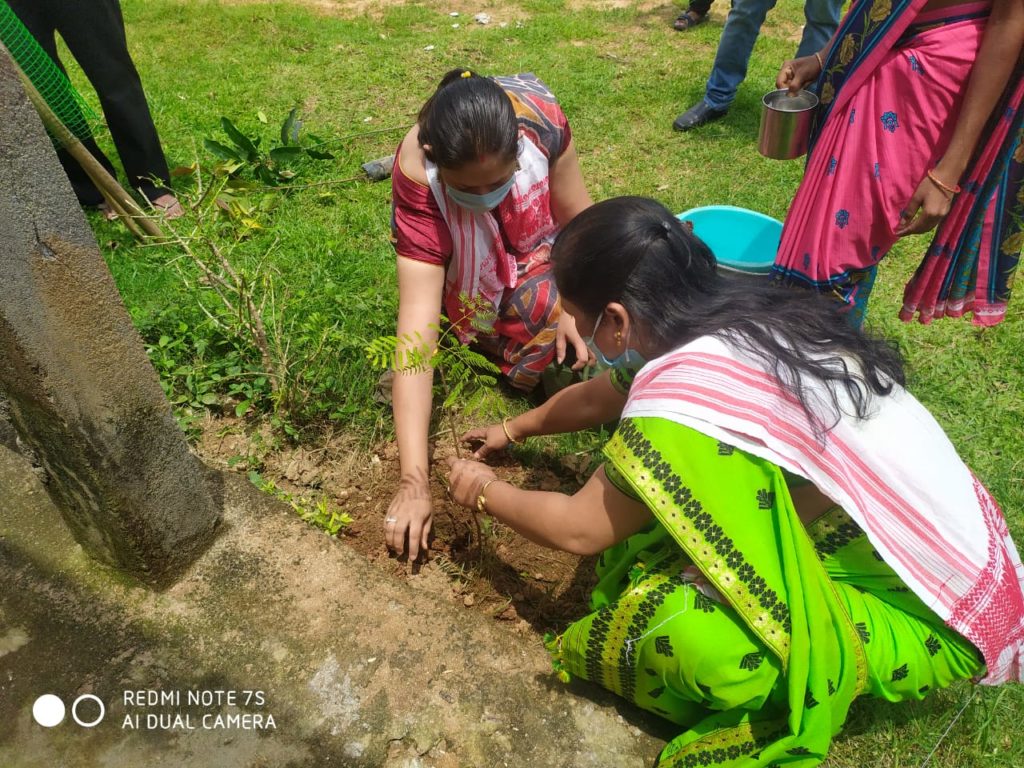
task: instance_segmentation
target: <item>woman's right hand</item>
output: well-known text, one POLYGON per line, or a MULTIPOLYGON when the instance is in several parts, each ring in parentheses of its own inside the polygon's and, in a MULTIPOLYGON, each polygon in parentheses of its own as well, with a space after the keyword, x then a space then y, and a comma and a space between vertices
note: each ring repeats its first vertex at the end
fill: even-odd
POLYGON ((384 524, 386 544, 389 550, 401 556, 406 550, 406 542, 408 542, 408 559, 415 562, 421 552, 426 553, 429 546, 429 536, 432 524, 432 502, 428 485, 403 480, 386 513, 384 524))
POLYGON ((810 55, 786 61, 782 66, 776 79, 776 89, 789 89, 790 94, 794 95, 817 79, 821 72, 821 68, 815 55, 810 55))
POLYGON ((470 445, 479 444, 472 456, 475 460, 483 460, 492 454, 504 451, 510 442, 501 423, 485 427, 477 428, 468 431, 461 438, 462 442, 470 445))

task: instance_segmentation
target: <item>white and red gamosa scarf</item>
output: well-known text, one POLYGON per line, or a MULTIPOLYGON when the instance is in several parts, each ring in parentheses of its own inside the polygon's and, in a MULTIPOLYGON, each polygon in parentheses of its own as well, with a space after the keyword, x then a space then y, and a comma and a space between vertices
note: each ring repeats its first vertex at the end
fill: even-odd
MULTIPOLYGON (((925 407, 898 385, 889 396, 873 398, 871 417, 862 420, 844 413, 823 441, 815 435, 805 411, 760 361, 716 338, 705 336, 646 364, 634 379, 622 417, 660 417, 685 425, 778 465, 811 481, 855 520, 884 559, 933 612, 980 650, 988 669, 981 682, 993 685, 1024 677, 1024 567, 997 503, 962 461, 945 433, 925 407)), ((806 383, 810 391, 827 398, 823 384, 806 383)))
POLYGON ((520 265, 503 243, 502 230, 512 249, 521 254, 529 254, 522 266, 526 272, 535 264, 549 260, 550 249, 558 228, 551 212, 548 158, 527 136, 520 136, 517 152, 518 167, 510 194, 493 212, 481 213, 466 210, 451 200, 434 164, 427 159, 425 166, 428 184, 451 234, 453 253, 446 272, 443 300, 446 315, 464 344, 471 341, 480 329, 472 323, 476 307, 480 304, 497 314, 504 291, 517 285, 520 265))

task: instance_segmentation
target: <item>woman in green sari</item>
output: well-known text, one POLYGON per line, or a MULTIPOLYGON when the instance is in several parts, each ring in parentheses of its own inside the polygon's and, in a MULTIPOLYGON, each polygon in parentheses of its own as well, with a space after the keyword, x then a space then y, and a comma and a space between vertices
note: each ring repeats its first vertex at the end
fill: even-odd
MULTIPOLYGON (((815 766, 823 760, 856 695, 869 694, 893 701, 917 699, 956 680, 974 677, 991 684, 1020 679, 1024 649, 1024 596, 1018 574, 1024 571, 997 505, 964 465, 932 416, 904 390, 901 360, 893 347, 850 328, 826 301, 812 293, 751 290, 751 283, 718 271, 712 253, 658 203, 642 198, 616 198, 593 206, 574 220, 557 239, 551 258, 562 299, 598 359, 615 369, 612 383, 629 387, 620 425, 604 451, 605 462, 575 495, 523 490, 502 481, 482 462, 451 460, 451 494, 460 504, 492 515, 535 542, 580 554, 600 554, 591 612, 548 643, 558 671, 592 681, 679 725, 682 733, 663 750, 659 766, 815 766)), ((547 406, 471 435, 485 440, 488 452, 500 447, 499 432, 509 440, 574 425, 617 405, 612 395, 577 419, 547 406)), ((574 402, 569 389, 560 406, 574 402)))

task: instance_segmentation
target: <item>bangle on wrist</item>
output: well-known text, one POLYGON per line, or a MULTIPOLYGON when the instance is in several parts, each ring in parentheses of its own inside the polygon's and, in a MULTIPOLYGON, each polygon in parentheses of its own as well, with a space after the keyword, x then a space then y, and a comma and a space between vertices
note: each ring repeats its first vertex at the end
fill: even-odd
POLYGON ((510 430, 508 425, 509 417, 505 417, 502 421, 501 424, 506 437, 510 443, 517 444, 521 444, 524 440, 518 440, 513 437, 510 430))
POLYGON ((934 169, 929 169, 927 172, 927 177, 937 186, 951 197, 961 192, 961 187, 957 184, 951 187, 944 183, 934 175, 934 169))
POLYGON ((819 66, 819 73, 824 72, 824 65, 822 57, 819 51, 815 51, 813 55, 816 59, 819 66))
POLYGON ((476 505, 478 513, 484 515, 488 514, 486 506, 487 503, 485 495, 486 491, 490 484, 497 481, 499 478, 492 478, 484 483, 476 499, 476 505))

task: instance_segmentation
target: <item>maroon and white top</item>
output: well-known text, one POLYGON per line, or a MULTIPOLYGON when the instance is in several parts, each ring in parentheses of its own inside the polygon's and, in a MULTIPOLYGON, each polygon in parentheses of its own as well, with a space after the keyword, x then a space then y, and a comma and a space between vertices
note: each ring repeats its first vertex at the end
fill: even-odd
POLYGON ((520 278, 548 261, 551 244, 558 230, 550 206, 549 165, 562 155, 571 140, 571 132, 564 114, 548 88, 532 74, 493 78, 508 93, 516 112, 519 129, 518 168, 511 193, 490 213, 474 213, 461 208, 448 197, 432 163, 426 162, 427 187, 411 179, 402 168, 400 146, 396 156, 392 180, 393 202, 392 233, 397 255, 447 267, 443 308, 464 342, 475 336, 471 322, 474 308, 481 300, 496 309, 505 289, 515 287, 520 278))

